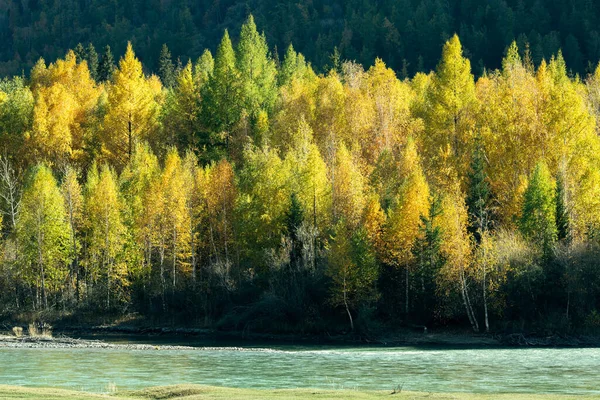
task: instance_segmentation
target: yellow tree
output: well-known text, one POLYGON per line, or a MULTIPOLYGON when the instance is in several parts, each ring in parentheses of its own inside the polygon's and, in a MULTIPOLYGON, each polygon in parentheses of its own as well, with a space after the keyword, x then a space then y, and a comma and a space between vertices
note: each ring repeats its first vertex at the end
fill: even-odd
POLYGON ((388 217, 384 227, 383 240, 383 260, 394 268, 405 268, 405 311, 408 315, 409 307, 409 288, 410 266, 414 256, 412 251, 415 241, 421 234, 421 217, 427 217, 429 210, 429 187, 422 169, 414 141, 409 139, 402 154, 400 169, 401 182, 397 197, 388 212, 388 217))
POLYGON ((210 260, 213 271, 221 280, 221 284, 227 288, 233 288, 240 279, 239 271, 232 271, 235 251, 234 220, 234 213, 237 196, 237 188, 233 166, 225 159, 206 167, 200 186, 204 191, 204 198, 206 202, 206 207, 208 230, 207 242, 210 243, 210 260))
POLYGON ((392 150, 405 144, 408 137, 415 136, 422 129, 421 122, 412 116, 410 109, 415 94, 408 83, 399 81, 393 70, 389 69, 382 60, 376 59, 375 64, 367 71, 366 89, 374 107, 375 115, 375 123, 370 137, 363 143, 363 147, 373 147, 371 160, 376 159, 383 150, 392 150))
POLYGON ((35 104, 33 128, 27 139, 33 156, 47 158, 53 162, 64 162, 69 161, 82 162, 86 156, 87 147, 92 139, 94 126, 92 115, 97 105, 101 90, 91 76, 86 62, 77 63, 75 55, 71 50, 64 59, 60 59, 46 68, 43 63, 38 63, 32 72, 31 84, 36 102, 35 104))
POLYGON ((130 273, 139 274, 144 287, 149 283, 152 270, 152 256, 154 248, 154 222, 156 210, 154 206, 155 194, 152 190, 159 176, 160 170, 157 158, 152 152, 148 145, 144 143, 138 143, 135 147, 133 156, 122 172, 120 178, 120 184, 122 188, 122 192, 126 205, 126 213, 125 222, 130 230, 133 242, 129 248, 128 260, 130 273), (141 254, 142 261, 140 263, 141 267, 138 271, 135 267, 137 255, 141 254))
POLYGON ((80 254, 81 248, 80 235, 83 223, 82 213, 83 209, 83 201, 82 190, 78 180, 78 172, 72 167, 67 165, 61 187, 69 229, 71 265, 70 274, 71 285, 75 280, 75 297, 78 302, 79 298, 79 285, 80 281, 79 270, 80 254))
POLYGON ((492 191, 496 197, 498 205, 497 216, 503 224, 513 224, 520 213, 521 198, 527 183, 527 177, 542 154, 541 134, 544 130, 541 120, 541 96, 536 78, 521 60, 515 43, 513 43, 504 58, 502 71, 480 79, 477 84, 477 93, 482 108, 478 117, 481 131, 481 136, 486 150, 487 170, 492 191))
POLYGON ((88 268, 92 279, 96 280, 100 277, 105 279, 106 285, 106 306, 109 310, 111 306, 111 297, 118 302, 126 299, 124 291, 128 284, 128 274, 127 267, 122 261, 122 254, 125 241, 126 230, 122 218, 123 203, 118 189, 116 177, 114 172, 109 166, 103 166, 99 174, 95 164, 88 173, 88 178, 85 189, 85 217, 88 234, 88 268))
POLYGON ((177 273, 187 273, 186 269, 190 242, 188 235, 190 234, 187 208, 187 202, 189 183, 185 181, 185 171, 180 157, 176 149, 172 148, 167 155, 164 167, 159 179, 155 180, 155 185, 151 192, 153 192, 155 217, 154 226, 155 241, 160 257, 160 274, 162 290, 163 306, 165 301, 164 296, 166 288, 165 275, 165 255, 170 253, 171 259, 171 274, 172 290, 174 294, 177 283, 177 273))
POLYGON ((333 216, 335 220, 342 219, 351 227, 356 227, 360 221, 362 216, 365 203, 365 185, 364 178, 357 166, 355 158, 346 148, 342 143, 336 153, 335 163, 334 168, 330 169, 332 185, 333 216))
POLYGON ((424 112, 425 130, 421 138, 423 155, 426 165, 426 169, 436 187, 444 187, 446 182, 457 177, 462 179, 468 169, 473 138, 475 120, 474 115, 478 105, 475 95, 475 85, 469 60, 463 57, 461 44, 456 34, 444 46, 441 60, 432 79, 427 95, 424 112))
POLYGON ((128 43, 126 53, 119 63, 119 68, 114 72, 112 81, 108 85, 107 89, 108 95, 103 130, 103 145, 107 158, 121 167, 131 158, 136 142, 140 140, 146 140, 151 142, 158 128, 157 124, 161 91, 160 81, 156 77, 146 78, 143 73, 141 63, 135 56, 131 43, 128 43))
POLYGON ((468 213, 464 197, 456 184, 455 189, 446 193, 442 200, 442 212, 439 220, 442 236, 440 250, 446 262, 440 273, 438 287, 446 287, 448 292, 456 285, 458 286, 466 312, 472 328, 475 332, 479 332, 479 325, 471 303, 468 288, 468 278, 473 275, 471 269, 473 255, 471 245, 472 240, 468 232, 468 213))

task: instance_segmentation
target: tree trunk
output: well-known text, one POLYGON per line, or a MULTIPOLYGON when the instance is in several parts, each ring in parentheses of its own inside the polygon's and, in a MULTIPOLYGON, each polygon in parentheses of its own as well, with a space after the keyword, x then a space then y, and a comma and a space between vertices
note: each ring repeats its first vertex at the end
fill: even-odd
POLYGON ((486 275, 486 271, 487 267, 484 261, 483 268, 483 295, 484 311, 485 323, 486 333, 489 333, 489 318, 488 314, 487 295, 487 288, 486 275))
POLYGON ((407 264, 405 267, 405 312, 406 318, 408 321, 409 307, 409 268, 407 264))
POLYGON ((348 315, 351 327, 351 330, 354 331, 354 325, 353 320, 349 307, 347 300, 347 299, 346 278, 344 276, 344 280, 343 299, 346 311, 348 315))

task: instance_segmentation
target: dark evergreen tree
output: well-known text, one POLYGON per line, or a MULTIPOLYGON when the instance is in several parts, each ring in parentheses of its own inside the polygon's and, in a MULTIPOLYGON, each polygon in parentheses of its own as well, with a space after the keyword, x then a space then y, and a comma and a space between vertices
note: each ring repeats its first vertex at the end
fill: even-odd
POLYGON ((175 84, 176 80, 176 74, 175 67, 172 60, 170 52, 166 44, 163 44, 159 58, 159 76, 164 86, 168 88, 172 88, 175 84))
POLYGON ((558 174, 556 185, 556 217, 557 237, 559 241, 570 240, 570 224, 568 204, 567 195, 563 177, 562 174, 558 174))
POLYGON ((110 80, 115 69, 115 63, 113 55, 110 46, 107 45, 101 58, 98 68, 98 81, 102 82, 110 80))
POLYGON ((416 299, 413 303, 417 309, 417 314, 424 318, 422 322, 426 323, 433 318, 432 314, 426 315, 435 308, 437 286, 436 279, 440 270, 443 266, 445 262, 444 258, 441 252, 442 236, 441 228, 437 224, 437 219, 443 212, 442 208, 441 197, 435 194, 431 200, 429 212, 429 216, 421 216, 421 236, 416 240, 413 248, 413 252, 416 261, 415 286, 416 299))
POLYGON ((98 55, 93 44, 90 42, 86 50, 86 58, 91 77, 95 80, 98 80, 98 72, 99 62, 98 55))
POLYGON ((84 60, 86 60, 86 52, 84 46, 80 43, 78 43, 74 50, 74 51, 76 58, 77 63, 81 63, 84 60))
POLYGON ((485 155, 480 136, 477 137, 471 164, 471 170, 468 176, 469 180, 469 184, 466 201, 469 215, 469 231, 475 238, 478 243, 479 243, 483 234, 488 230, 490 222, 490 213, 489 206, 491 191, 485 170, 485 155))

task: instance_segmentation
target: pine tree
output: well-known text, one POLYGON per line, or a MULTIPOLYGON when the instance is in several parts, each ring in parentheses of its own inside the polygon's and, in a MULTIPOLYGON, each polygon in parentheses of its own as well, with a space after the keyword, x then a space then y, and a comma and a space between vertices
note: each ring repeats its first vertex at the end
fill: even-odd
POLYGON ((251 118, 256 118, 260 110, 270 111, 274 104, 276 96, 276 76, 277 72, 275 64, 270 55, 268 47, 264 33, 259 35, 252 15, 250 15, 247 20, 242 26, 236 53, 236 65, 240 74, 242 94, 243 98, 244 106, 251 118))
POLYGON ((198 88, 202 88, 209 80, 213 73, 214 69, 214 60, 211 52, 207 48, 199 58, 194 66, 193 75, 194 73, 194 80, 198 88))
POLYGON ((95 81, 99 80, 98 70, 99 68, 99 60, 98 55, 93 44, 90 42, 86 50, 86 59, 88 64, 88 68, 91 76, 95 81))
POLYGON ((566 191, 563 175, 559 173, 556 182, 556 193, 555 197, 556 207, 556 216, 557 238, 560 241, 570 241, 572 237, 570 230, 570 222, 568 205, 567 204, 566 191))
POLYGON ((420 287, 419 295, 419 300, 415 302, 421 311, 426 313, 436 309, 435 298, 437 290, 436 280, 439 272, 444 265, 445 261, 442 251, 442 245, 443 233, 438 221, 443 212, 442 203, 442 198, 438 195, 433 195, 430 202, 428 214, 421 216, 420 236, 416 240, 413 247, 413 252, 416 263, 416 279, 420 287), (429 300, 434 299, 434 304, 429 300))
POLYGON ((235 55, 229 35, 227 29, 217 50, 213 73, 203 91, 203 105, 202 110, 203 120, 207 121, 212 134, 201 142, 204 146, 219 145, 224 145, 228 147, 234 125, 238 122, 241 114, 240 89, 240 82, 239 73, 235 64, 235 55), (219 142, 219 137, 225 136, 225 143, 219 142))
POLYGON ((74 50, 75 55, 76 57, 76 61, 77 63, 81 63, 82 61, 86 60, 86 52, 84 46, 80 43, 78 43, 74 50))
POLYGON ((171 54, 166 44, 163 44, 160 55, 158 63, 159 67, 159 76, 164 86, 169 89, 175 85, 176 81, 176 73, 175 66, 172 61, 171 54))
POLYGON ((467 203, 469 218, 469 231, 479 243, 483 234, 488 230, 490 222, 490 213, 489 206, 491 191, 487 176, 485 169, 485 156, 483 146, 479 136, 475 142, 474 152, 471 163, 471 168, 468 177, 469 184, 466 202, 467 203))
POLYGON ((100 62, 98 66, 98 74, 97 72, 99 82, 105 82, 111 80, 113 73, 116 68, 114 58, 109 45, 107 45, 101 57, 100 62))

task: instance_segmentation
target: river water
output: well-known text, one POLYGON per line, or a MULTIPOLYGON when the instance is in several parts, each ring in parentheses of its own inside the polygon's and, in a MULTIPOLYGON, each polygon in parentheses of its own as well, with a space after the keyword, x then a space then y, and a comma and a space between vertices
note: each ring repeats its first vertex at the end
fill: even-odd
POLYGON ((92 392, 105 392, 111 389, 136 389, 150 386, 189 383, 247 388, 294 388, 303 387, 337 389, 390 390, 400 385, 405 390, 440 392, 467 392, 484 393, 495 392, 590 394, 600 394, 600 349, 495 349, 339 347, 303 346, 277 346, 269 349, 247 348, 242 351, 228 347, 206 350, 158 350, 154 351, 86 349, 0 349, 0 384, 67 388, 92 392))

